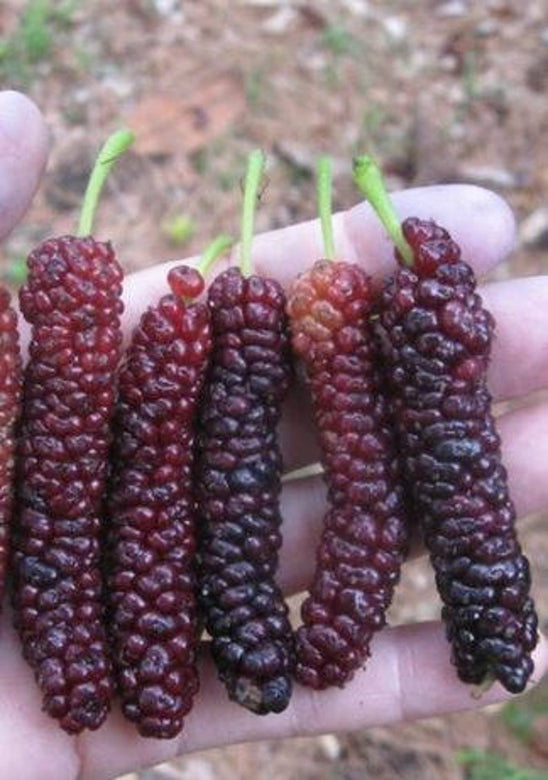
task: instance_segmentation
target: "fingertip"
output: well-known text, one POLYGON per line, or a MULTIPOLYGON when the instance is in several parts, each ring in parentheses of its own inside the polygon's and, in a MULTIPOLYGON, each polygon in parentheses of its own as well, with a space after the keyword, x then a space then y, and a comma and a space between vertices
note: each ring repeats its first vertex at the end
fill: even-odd
POLYGON ((3 139, 13 144, 17 148, 20 144, 24 132, 25 136, 31 135, 33 141, 39 146, 42 151, 47 151, 48 141, 48 131, 42 114, 38 107, 29 97, 22 93, 14 90, 2 90, 0 94, 0 133, 3 139))
POLYGON ((539 633, 539 640, 533 654, 534 667, 533 678, 533 684, 535 685, 541 682, 542 679, 548 670, 548 640, 544 635, 539 633))
POLYGON ((13 228, 25 212, 36 189, 46 162, 49 143, 49 134, 43 117, 37 106, 24 94, 11 90, 0 91, 0 237, 7 235, 13 228))
MULTIPOLYGON (((460 246, 465 260, 473 265, 477 272, 481 274, 490 270, 508 256, 516 243, 516 224, 514 216, 508 204, 494 192, 474 185, 452 184, 416 188, 394 193, 392 199, 400 220, 413 216, 423 219, 432 219, 447 229, 460 246)), ((368 203, 361 202, 342 215, 344 236, 341 240, 346 246, 348 258, 358 261, 371 272, 384 274, 393 270, 395 263, 393 245, 382 225, 368 203)))
MULTIPOLYGON (((461 246, 465 260, 474 265, 479 271, 486 272, 507 258, 515 247, 517 239, 517 226, 516 219, 508 203, 495 192, 475 185, 449 185, 454 188, 461 200, 463 211, 454 217, 454 231, 456 235, 462 235, 461 246), (467 231, 466 226, 468 221, 474 224, 474 228, 467 231)), ((451 223, 447 226, 451 232, 451 223)))

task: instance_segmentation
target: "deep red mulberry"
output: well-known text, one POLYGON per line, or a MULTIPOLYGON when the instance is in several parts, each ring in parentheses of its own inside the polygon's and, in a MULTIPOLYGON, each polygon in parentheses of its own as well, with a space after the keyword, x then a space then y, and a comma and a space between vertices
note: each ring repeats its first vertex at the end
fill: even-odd
POLYGON ((115 673, 125 715, 136 724, 142 736, 172 738, 182 729, 184 716, 188 713, 199 684, 196 663, 197 624, 194 569, 195 539, 195 512, 191 481, 196 410, 211 347, 210 313, 205 303, 186 304, 182 296, 195 297, 203 290, 204 282, 198 271, 183 266, 171 271, 168 278, 175 294, 167 295, 145 312, 134 334, 122 368, 115 426, 114 468, 109 501, 108 601, 115 673))
POLYGON ((68 236, 45 241, 28 257, 29 277, 20 294, 21 311, 32 326, 29 360, 24 377, 22 424, 17 472, 18 494, 17 526, 14 536, 14 587, 15 623, 22 639, 24 656, 30 662, 44 695, 44 709, 70 733, 97 728, 107 716, 111 691, 102 604, 99 559, 102 502, 107 475, 111 419, 115 395, 115 377, 121 349, 120 313, 122 272, 108 243, 68 236))
POLYGON ((436 573, 436 582, 444 603, 443 614, 459 677, 465 682, 479 684, 491 677, 497 679, 513 694, 523 690, 534 668, 531 653, 537 643, 537 619, 531 598, 529 566, 520 549, 514 528, 515 510, 508 492, 506 473, 501 461, 500 441, 491 411, 491 398, 486 385, 486 374, 494 328, 493 317, 483 308, 472 269, 462 260, 459 248, 444 229, 432 222, 408 218, 401 227, 414 255, 414 267, 399 270, 385 288, 381 298, 379 327, 392 409, 400 440, 401 458, 407 485, 436 573))
POLYGON ((7 570, 13 506, 15 455, 15 426, 19 416, 20 409, 22 378, 22 363, 17 325, 17 316, 11 305, 9 293, 0 287, 0 603, 3 596, 7 570))
POLYGON ((255 276, 245 277, 233 267, 216 278, 209 291, 214 341, 210 370, 200 417, 196 479, 199 508, 199 595, 207 629, 212 638, 212 652, 220 677, 225 684, 231 698, 257 713, 280 712, 287 706, 291 692, 290 674, 293 662, 293 639, 285 603, 274 578, 281 543, 279 501, 282 462, 276 435, 281 403, 287 391, 290 375, 284 293, 276 282, 255 276))
POLYGON ((303 362, 310 388, 328 488, 329 507, 317 556, 316 572, 302 610, 303 625, 297 630, 297 653, 296 676, 299 681, 316 689, 345 684, 368 657, 371 635, 385 625, 385 613, 390 603, 407 547, 407 530, 392 438, 380 385, 370 318, 373 297, 370 279, 356 264, 323 260, 317 263, 297 280, 289 298, 289 310, 293 348, 303 362))

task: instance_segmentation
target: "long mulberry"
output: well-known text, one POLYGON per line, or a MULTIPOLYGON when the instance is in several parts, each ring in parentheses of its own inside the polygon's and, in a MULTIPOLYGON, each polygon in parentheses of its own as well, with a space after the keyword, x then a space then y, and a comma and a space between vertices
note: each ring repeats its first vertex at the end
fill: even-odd
POLYGON ((17 325, 17 316, 10 303, 9 293, 4 288, 0 288, 0 602, 3 596, 7 572, 13 508, 15 457, 15 428, 20 411, 22 380, 22 362, 17 325))
MULTIPOLYGON (((302 683, 318 689, 333 685, 344 686, 367 658, 372 634, 384 626, 385 617, 407 548, 407 530, 392 434, 381 389, 370 319, 373 302, 373 290, 370 278, 358 265, 330 260, 319 261, 297 280, 290 295, 288 307, 294 350, 303 362, 311 394, 328 491, 329 506, 317 555, 317 565, 309 596, 302 605, 303 624, 296 634, 297 659, 296 677, 302 683)), ((333 256, 329 208, 322 214, 327 255, 333 256)), ((328 160, 321 159, 319 165, 320 212, 322 208, 322 189, 328 186, 328 160)))
MULTIPOLYGON (((238 268, 232 268, 218 276, 209 289, 214 344, 200 420, 196 479, 199 510, 199 596, 207 630, 212 638, 212 653, 220 677, 231 698, 258 714, 283 711, 290 700, 293 657, 293 638, 286 605, 275 578, 281 542, 279 500, 282 464, 277 435, 280 407, 291 380, 284 292, 276 281, 255 276, 245 276, 238 268)), ((244 207, 244 226, 248 227, 247 237, 242 243, 242 265, 245 269, 251 231, 244 207)), ((250 160, 249 169, 262 166, 262 157, 256 153, 250 160)), ((246 203, 254 204, 247 173, 246 203)))
POLYGON ((15 603, 15 623, 22 639, 24 652, 45 695, 44 710, 61 721, 62 727, 71 733, 100 726, 108 711, 111 688, 101 595, 102 583, 98 560, 103 494, 106 483, 110 440, 110 421, 115 401, 115 375, 121 350, 121 272, 110 246, 90 238, 66 237, 44 241, 28 258, 29 277, 20 294, 21 310, 32 327, 29 362, 25 370, 22 425, 18 464, 18 518, 14 537, 15 603))
POLYGON ((530 594, 530 571, 515 534, 515 509, 508 492, 507 475, 501 460, 500 438, 496 431, 486 377, 495 323, 477 292, 475 275, 447 231, 433 222, 411 218, 404 220, 402 253, 410 250, 412 266, 400 269, 385 287, 380 300, 378 329, 384 357, 392 412, 399 437, 402 465, 407 486, 435 570, 437 586, 444 603, 442 614, 452 646, 452 658, 461 681, 478 684, 497 678, 513 694, 523 690, 534 668, 531 653, 537 643, 537 619, 530 594))
POLYGON ((110 244, 97 241, 89 235, 98 190, 111 163, 132 140, 131 134, 117 133, 102 148, 84 202, 79 236, 67 236, 45 240, 28 258, 29 278, 20 293, 20 308, 32 328, 29 357, 24 376, 21 431, 17 467, 17 513, 14 537, 14 621, 22 640, 24 656, 31 665, 44 696, 43 708, 70 734, 99 727, 108 713, 112 687, 103 614, 102 579, 100 568, 100 543, 103 527, 103 497, 107 481, 111 423, 116 391, 116 374, 121 352, 122 272, 110 244))
POLYGON ((205 285, 198 271, 182 266, 169 272, 168 280, 173 291, 144 313, 135 331, 122 368, 115 426, 115 441, 109 510, 108 577, 109 631, 112 641, 114 667, 124 714, 135 723, 143 736, 171 738, 179 733, 199 686, 195 652, 198 638, 194 562, 195 548, 195 510, 191 482, 196 411, 211 347, 210 313, 205 303, 186 304, 184 298, 199 296, 205 285))

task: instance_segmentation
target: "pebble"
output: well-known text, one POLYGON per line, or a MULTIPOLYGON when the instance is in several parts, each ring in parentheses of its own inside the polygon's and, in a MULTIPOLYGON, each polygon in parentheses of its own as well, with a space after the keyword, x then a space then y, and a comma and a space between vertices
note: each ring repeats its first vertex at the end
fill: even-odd
POLYGON ((121 75, 111 74, 103 77, 102 80, 103 87, 113 92, 118 98, 125 99, 132 95, 135 83, 121 75))
POLYGON ((274 35, 281 35, 286 33, 288 29, 293 23, 297 16, 297 12, 294 8, 288 7, 282 7, 263 22, 262 28, 266 33, 274 35))
POLYGON ((213 765, 207 760, 200 758, 189 758, 184 761, 183 767, 179 771, 178 780, 216 780, 218 777, 213 765))
POLYGON ((449 2, 442 3, 438 8, 436 12, 438 16, 454 18, 462 16, 468 12, 468 8, 466 4, 460 0, 449 0, 449 2))
POLYGON ((348 12, 360 17, 365 18, 371 15, 371 7, 370 3, 365 0, 340 0, 340 5, 348 12))
POLYGON ((482 21, 476 26, 475 31, 478 36, 484 38, 491 36, 495 34, 499 31, 499 25, 496 19, 491 18, 487 18, 482 21))
POLYGON ((159 764, 152 768, 143 771, 140 775, 140 780, 215 780, 216 776, 212 764, 207 760, 200 758, 187 758, 178 763, 166 762, 159 764))
POLYGON ((174 17, 181 18, 181 13, 180 4, 179 0, 150 0, 153 6, 158 14, 165 17, 174 17))
MULTIPOLYGON (((315 170, 318 156, 317 151, 309 145, 281 139, 274 146, 274 151, 279 158, 305 173, 312 175, 315 170)), ((347 175, 349 166, 347 158, 341 157, 331 156, 332 174, 334 179, 342 175, 347 175)))
POLYGON ((505 190, 523 186, 520 175, 506 169, 495 167, 477 165, 479 166, 467 166, 462 168, 459 172, 459 179, 476 185, 495 188, 505 190))
POLYGON ((519 228, 519 235, 521 243, 525 246, 537 249, 548 249, 548 207, 540 207, 534 211, 524 219, 519 228))
POLYGON ((401 16, 389 16, 383 20, 384 27, 388 35, 392 41, 398 43, 404 40, 407 35, 407 23, 401 16))
POLYGON ((342 746, 340 740, 333 734, 324 734, 318 738, 319 745, 322 752, 327 759, 334 762, 340 758, 342 751, 342 746))
POLYGON ((243 0, 242 4, 254 7, 270 7, 291 6, 293 1, 294 0, 243 0))

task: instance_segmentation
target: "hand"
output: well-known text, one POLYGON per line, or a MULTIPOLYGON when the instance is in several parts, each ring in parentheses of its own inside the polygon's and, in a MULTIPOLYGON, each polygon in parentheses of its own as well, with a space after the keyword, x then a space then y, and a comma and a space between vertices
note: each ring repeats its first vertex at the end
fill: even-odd
MULTIPOLYGON (((99 731, 71 739, 40 708, 41 697, 12 629, 9 609, 5 605, 0 637, 0 749, 3 776, 47 780, 101 780, 193 750, 237 742, 362 728, 480 706, 509 698, 497 684, 479 700, 472 698, 470 688, 459 682, 449 660, 449 648, 440 623, 406 625, 386 629, 376 636, 366 671, 359 672, 346 688, 314 693, 296 685, 292 701, 284 714, 259 717, 228 701, 205 648, 201 662, 201 689, 181 737, 167 742, 140 739, 133 726, 123 720, 117 708, 99 731)), ((548 361, 546 350, 548 327, 548 276, 493 283, 481 288, 486 304, 498 321, 489 383, 497 401, 517 399, 548 385, 548 361)), ((394 200, 402 217, 411 214, 434 218, 450 230, 479 274, 494 268, 513 247, 514 221, 506 205, 496 195, 468 185, 416 189, 396 194, 394 200)), ((35 188, 46 157, 46 135, 41 117, 31 103, 15 93, 0 93, 0 238, 21 218, 35 188)), ((520 517, 548 508, 548 481, 544 475, 548 455, 548 402, 543 401, 503 415, 499 420, 511 489, 520 517)), ((320 477, 287 484, 283 492, 284 538, 279 577, 287 594, 304 589, 312 574, 314 550, 326 501, 320 477)), ((308 223, 257 237, 254 246, 255 270, 287 282, 323 254, 318 224, 308 223)), ((392 248, 368 207, 364 203, 337 217, 335 241, 341 257, 361 262, 378 276, 393 267, 392 248)), ((317 459, 313 428, 304 423, 298 392, 288 405, 282 436, 288 471, 317 459)), ((166 291, 166 264, 134 274, 127 279, 125 324, 128 334, 145 306, 166 291)), ((548 666, 548 647, 542 639, 535 654, 535 681, 539 682, 548 666)))

